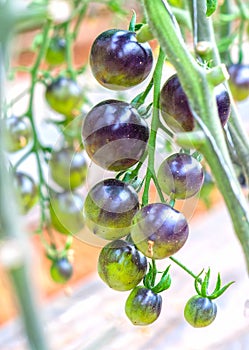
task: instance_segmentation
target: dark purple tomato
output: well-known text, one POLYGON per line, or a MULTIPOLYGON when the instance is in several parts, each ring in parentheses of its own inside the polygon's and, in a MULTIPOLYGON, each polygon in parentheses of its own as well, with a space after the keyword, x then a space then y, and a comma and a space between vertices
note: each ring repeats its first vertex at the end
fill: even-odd
MULTIPOLYGON (((192 114, 189 106, 187 97, 181 85, 177 75, 175 74, 169 78, 164 85, 161 91, 160 98, 160 108, 162 116, 164 120, 167 124, 174 132, 191 131, 194 129, 195 123, 194 118, 192 114)), ((221 84, 215 87, 214 92, 215 93, 219 117, 223 126, 225 125, 229 117, 230 111, 230 100, 229 95, 224 85, 221 84)))
POLYGON ((21 172, 16 172, 13 176, 13 180, 14 190, 17 197, 17 201, 19 206, 20 213, 23 214, 27 214, 30 209, 37 203, 38 199, 38 189, 36 184, 33 178, 29 175, 25 173, 21 172))
POLYGON ((31 138, 32 134, 31 126, 28 118, 22 117, 18 117, 14 115, 4 120, 3 125, 4 131, 3 136, 4 134, 5 147, 6 151, 12 153, 12 152, 16 152, 24 148, 29 142, 31 138))
POLYGON ((90 64, 93 75, 100 84, 109 89, 114 90, 124 90, 132 87, 144 81, 149 74, 151 70, 153 62, 153 58, 151 49, 148 43, 140 43, 136 41, 136 33, 124 30, 112 29, 100 34, 95 40, 92 46, 90 54, 90 64))
POLYGON ((59 36, 55 36, 50 39, 49 46, 48 46, 45 58, 47 63, 51 65, 59 65, 66 62, 66 40, 63 38, 59 36))
POLYGON ((49 85, 47 87, 45 95, 46 100, 50 107, 55 111, 64 115, 69 118, 73 118, 75 110, 79 110, 83 103, 83 93, 82 89, 77 82, 70 78, 60 76, 62 77, 58 77, 49 85))
POLYGON ((187 303, 186 304, 184 311, 184 316, 187 322, 194 327, 198 328, 205 327, 209 325, 213 322, 216 317, 217 311, 217 307, 215 303, 211 300, 205 297, 199 296, 201 295, 196 295, 189 299, 187 303))
POLYGON ((51 175, 54 181, 62 187, 62 188, 67 190, 70 189, 72 190, 82 185, 86 179, 87 169, 87 165, 84 154, 83 152, 76 152, 73 148, 65 147, 61 149, 52 152, 51 158, 49 164, 51 175))
POLYGON ((50 198, 50 202, 49 206, 51 222, 52 226, 59 232, 67 235, 71 234, 75 234, 79 232, 84 226, 83 213, 83 200, 81 196, 74 192, 70 192, 64 191, 66 192, 52 194, 50 198))
POLYGON ((141 158, 146 148, 149 135, 149 129, 145 120, 140 117, 136 109, 129 104, 125 102, 114 100, 109 100, 101 102, 97 105, 89 112, 85 118, 82 132, 83 142, 85 149, 92 161, 105 169, 116 171, 125 170, 138 162, 141 158))
POLYGON ((50 270, 50 274, 53 280, 58 283, 64 283, 68 281, 71 277, 73 273, 73 267, 66 257, 55 260, 52 264, 50 270))
POLYGON ((249 65, 241 64, 233 64, 227 68, 230 75, 229 83, 232 94, 235 100, 240 101, 244 100, 245 99, 249 96, 249 65))
POLYGON ((141 281, 145 275, 147 270, 147 260, 145 256, 140 252, 136 249, 134 245, 125 241, 121 240, 116 240, 109 243, 101 250, 98 261, 98 271, 99 275, 104 282, 110 287, 116 290, 121 291, 125 291, 130 290, 137 286, 141 281))
POLYGON ((170 156, 162 162, 159 168, 158 173, 158 181, 162 191, 169 195, 174 199, 184 199, 189 198, 193 196, 200 191, 204 180, 204 176, 202 167, 200 163, 193 157, 187 154, 177 153, 170 156))
POLYGON ((146 206, 137 212, 133 219, 133 224, 131 230, 131 238, 138 249, 146 256, 156 259, 162 259, 170 256, 177 252, 184 244, 187 239, 189 230, 187 221, 183 214, 182 214, 168 205, 161 203, 154 203, 146 206))
POLYGON ((84 206, 84 215, 86 222, 86 224, 92 232, 98 236, 108 240, 114 240, 126 236, 130 231, 131 222, 133 217, 139 208, 139 202, 137 194, 133 187, 123 182, 116 179, 106 179, 96 184, 89 192, 86 198, 84 206))
POLYGON ((141 286, 137 286, 132 290, 127 299, 125 306, 125 311, 127 316, 134 325, 140 325, 138 326, 148 325, 154 322, 159 316, 161 312, 162 304, 162 298, 160 295, 153 292, 151 290, 141 286))

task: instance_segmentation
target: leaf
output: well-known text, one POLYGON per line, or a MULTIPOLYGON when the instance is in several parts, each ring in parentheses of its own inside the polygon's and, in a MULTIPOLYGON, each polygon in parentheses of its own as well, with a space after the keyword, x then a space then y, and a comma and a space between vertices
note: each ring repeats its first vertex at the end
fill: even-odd
POLYGON ((216 10, 218 6, 218 0, 207 0, 207 5, 206 16, 208 17, 212 15, 216 10))

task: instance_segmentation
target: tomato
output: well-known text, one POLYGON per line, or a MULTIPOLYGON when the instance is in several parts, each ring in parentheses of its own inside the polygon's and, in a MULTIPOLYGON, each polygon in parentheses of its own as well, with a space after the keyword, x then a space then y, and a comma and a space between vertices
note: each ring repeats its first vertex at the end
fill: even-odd
POLYGON ((141 286, 136 286, 131 292, 126 302, 125 307, 125 311, 127 316, 134 325, 148 325, 154 322, 159 316, 161 311, 162 303, 162 298, 160 295, 153 292, 151 290, 141 286))
POLYGON ((64 191, 66 192, 52 194, 50 200, 49 208, 50 212, 51 222, 52 226, 59 232, 67 235, 70 234, 75 234, 79 232, 84 226, 83 213, 82 215, 83 205, 83 200, 80 195, 74 192, 70 192, 64 191))
POLYGON ((17 201, 19 206, 20 213, 23 214, 27 214, 30 209, 37 203, 38 199, 38 190, 37 186, 35 182, 31 176, 25 173, 21 172, 17 172, 13 174, 13 179, 14 191, 17 197, 17 201))
POLYGON ((194 327, 198 328, 203 327, 205 327, 209 325, 215 320, 217 312, 217 307, 215 303, 211 300, 206 297, 203 297, 199 295, 196 295, 189 299, 187 303, 186 304, 184 311, 184 316, 187 322, 194 327))
POLYGON ((50 269, 50 275, 55 282, 60 283, 64 283, 68 281, 71 277, 73 273, 73 267, 66 257, 62 257, 64 258, 59 258, 54 261, 53 262, 50 269))
POLYGON ((66 41, 65 39, 61 37, 56 35, 50 39, 49 46, 48 46, 45 58, 46 62, 51 65, 59 65, 66 62, 66 41))
POLYGON ((109 243, 101 250, 98 261, 98 271, 99 275, 104 282, 110 287, 116 290, 121 291, 131 290, 140 283, 142 279, 145 275, 147 270, 147 260, 145 256, 140 252, 136 249, 134 245, 122 240, 116 240, 109 243))
POLYGON ((110 29, 100 34, 95 40, 92 46, 90 56, 90 65, 93 75, 100 84, 109 89, 114 90, 124 90, 132 87, 142 82, 149 74, 151 70, 153 62, 153 58, 151 49, 148 43, 141 43, 137 42, 135 33, 129 31, 114 29, 110 29))
POLYGON ((138 249, 146 256, 156 259, 162 259, 170 256, 177 252, 183 246, 187 239, 189 230, 187 222, 183 214, 182 214, 168 205, 161 203, 153 203, 143 207, 137 212, 133 219, 133 224, 131 228, 131 238, 138 249))
POLYGON ((123 182, 116 179, 106 179, 96 184, 89 192, 86 198, 84 206, 84 215, 86 224, 92 232, 98 236, 108 240, 118 239, 129 234, 132 219, 134 215, 139 208, 139 202, 137 194, 133 187, 123 182))
POLYGON ((67 117, 70 118, 74 117, 74 111, 80 109, 83 103, 83 91, 79 84, 75 81, 70 78, 64 76, 60 76, 55 79, 52 83, 48 85, 46 89, 45 96, 47 102, 52 109, 57 112, 62 114, 67 117))
POLYGON ((3 126, 4 132, 3 132, 5 140, 5 147, 6 151, 12 153, 12 152, 16 152, 22 149, 27 146, 27 145, 30 141, 32 136, 32 132, 30 123, 28 118, 26 117, 19 117, 12 115, 12 116, 4 120, 3 126))
POLYGON ((163 161, 159 168, 158 173, 158 181, 162 191, 171 196, 171 198, 178 199, 184 199, 189 198, 193 196, 200 191, 204 180, 204 176, 201 164, 196 159, 191 156, 187 154, 181 153, 177 153, 172 155, 163 161))
POLYGON ((228 71, 230 75, 229 84, 232 94, 235 100, 240 101, 244 100, 245 99, 249 96, 249 65, 241 64, 233 64, 228 67, 228 71))
POLYGON ((82 132, 83 142, 85 149, 92 161, 105 169, 116 171, 125 170, 138 162, 141 158, 146 148, 149 135, 149 129, 146 121, 140 117, 136 109, 126 102, 115 100, 108 100, 100 103, 94 107, 85 117, 82 132))
POLYGON ((87 165, 84 154, 83 152, 77 152, 72 148, 66 147, 61 148, 63 149, 56 150, 52 152, 51 157, 49 164, 50 172, 52 177, 54 181, 64 189, 69 190, 69 189, 73 190, 78 187, 82 185, 85 181, 87 172, 87 165))

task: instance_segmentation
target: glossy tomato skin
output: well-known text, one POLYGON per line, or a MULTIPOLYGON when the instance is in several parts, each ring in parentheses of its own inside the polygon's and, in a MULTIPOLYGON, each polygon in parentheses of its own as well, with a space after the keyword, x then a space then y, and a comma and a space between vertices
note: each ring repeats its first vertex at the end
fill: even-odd
MULTIPOLYGON (((195 123, 194 118, 191 112, 185 92, 184 92, 177 75, 175 74, 167 80, 162 89, 160 95, 160 106, 161 114, 164 120, 171 129, 175 132, 191 131, 194 129, 195 123)), ((216 86, 214 90, 216 97, 218 112, 221 122, 224 127, 229 117, 230 113, 230 100, 229 95, 224 85, 220 84, 221 85, 216 86)))
POLYGON ((126 302, 125 307, 125 311, 127 316, 134 325, 142 326, 151 324, 158 318, 161 312, 162 304, 162 298, 160 295, 153 292, 151 290, 141 286, 136 286, 131 292, 126 302))
POLYGON ((32 134, 31 126, 29 121, 28 118, 23 117, 19 117, 12 115, 12 116, 4 120, 4 130, 5 148, 7 152, 13 153, 18 151, 26 147, 30 140, 31 140, 32 134))
POLYGON ((57 231, 66 235, 78 233, 84 226, 84 222, 82 210, 83 210, 83 200, 81 196, 75 192, 64 191, 64 192, 51 194, 49 208, 50 212, 51 224, 57 231))
POLYGON ((211 300, 205 297, 199 296, 201 295, 196 295, 189 299, 187 303, 186 304, 184 311, 184 315, 187 322, 194 327, 198 328, 205 327, 209 325, 215 320, 217 312, 217 307, 215 303, 211 300))
POLYGON ((145 120, 140 117, 136 109, 126 102, 115 100, 107 100, 98 104, 89 112, 85 118, 82 131, 83 142, 85 149, 92 161, 105 169, 116 171, 125 170, 137 163, 141 158, 146 148, 149 135, 149 129, 145 120))
POLYGON ((86 222, 86 224, 92 232, 98 236, 108 240, 118 239, 125 236, 129 233, 132 219, 139 207, 139 200, 136 191, 129 185, 116 179, 106 179, 96 184, 89 192, 86 198, 84 206, 84 215, 86 222))
POLYGON ((46 54, 45 58, 47 63, 51 65, 59 65, 65 63, 66 59, 66 40, 63 38, 59 36, 55 36, 51 38, 49 44, 46 54))
POLYGON ((47 102, 52 109, 57 112, 62 114, 68 118, 72 118, 74 115, 74 111, 79 109, 83 103, 83 93, 82 89, 77 82, 70 78, 61 76, 56 78, 52 83, 48 85, 46 89, 45 96, 47 102))
POLYGON ((64 283, 68 281, 71 277, 73 273, 73 267, 66 257, 64 257, 59 259, 58 259, 53 262, 50 269, 50 274, 53 280, 57 283, 64 283))
POLYGON ((249 96, 249 65, 241 64, 233 64, 228 67, 228 71, 230 75, 229 83, 231 90, 233 96, 235 100, 240 101, 244 100, 245 99, 249 96))
POLYGON ((202 167, 200 163, 196 159, 191 156, 187 154, 181 153, 177 153, 170 156, 163 161, 159 168, 158 173, 158 181, 162 191, 169 195, 174 199, 185 199, 189 198, 193 196, 200 191, 204 180, 204 175, 202 167))
POLYGON ((125 291, 130 290, 137 286, 145 275, 147 270, 147 260, 145 256, 140 252, 136 249, 134 245, 122 240, 116 240, 109 243, 101 250, 98 261, 98 273, 101 278, 109 287, 119 291, 125 291))
POLYGON ((189 231, 188 225, 186 219, 183 214, 182 214, 168 205, 161 203, 153 203, 143 207, 137 212, 133 219, 133 224, 131 228, 131 238, 138 249, 146 256, 156 259, 163 259, 172 255, 178 251, 183 246, 187 239, 189 231), (152 244, 152 250, 150 250, 151 242, 152 244))
POLYGON ((64 189, 69 190, 69 189, 73 190, 81 185, 85 182, 87 173, 87 163, 83 152, 77 152, 72 148, 68 147, 64 147, 60 149, 53 151, 49 164, 51 176, 55 182, 59 185, 64 189))
POLYGON ((148 43, 141 43, 137 42, 135 33, 130 31, 114 29, 110 29, 100 34, 95 40, 92 46, 90 54, 90 64, 93 75, 100 84, 109 89, 114 90, 124 90, 132 87, 142 82, 149 74, 151 70, 153 62, 153 58, 151 49, 148 43))
POLYGON ((19 209, 21 214, 27 214, 32 207, 37 203, 38 199, 38 189, 36 184, 33 178, 29 175, 25 173, 19 171, 15 173, 14 172, 13 179, 14 191, 17 197, 17 201, 19 205, 19 209))

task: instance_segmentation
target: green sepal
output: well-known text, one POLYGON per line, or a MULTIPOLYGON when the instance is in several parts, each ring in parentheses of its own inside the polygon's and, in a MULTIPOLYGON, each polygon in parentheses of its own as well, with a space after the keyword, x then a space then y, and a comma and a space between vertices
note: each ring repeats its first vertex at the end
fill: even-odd
POLYGON ((230 282, 220 289, 215 293, 214 292, 209 296, 207 297, 210 299, 215 299, 222 295, 234 282, 235 284, 235 281, 232 281, 230 282))
POLYGON ((208 289, 210 276, 210 269, 208 269, 208 271, 205 275, 204 279, 201 285, 201 295, 204 297, 206 297, 208 293, 208 289))
POLYGON ((131 20, 129 24, 129 31, 134 32, 135 32, 136 28, 135 30, 136 22, 136 12, 133 10, 132 9, 133 13, 131 20))
POLYGON ((154 273, 153 268, 151 264, 149 264, 149 269, 148 273, 144 276, 143 281, 144 286, 148 289, 152 289, 153 287, 154 273))
POLYGON ((201 281, 200 277, 202 274, 204 270, 203 268, 202 271, 196 276, 194 284, 195 288, 196 291, 198 295, 201 295, 201 291, 199 287, 199 284, 203 285, 202 284, 202 279, 201 281))
POLYGON ((169 265, 164 272, 160 280, 151 290, 155 293, 159 293, 164 291, 168 289, 171 285, 171 278, 168 272, 170 267, 170 265, 169 265))
POLYGON ((212 15, 216 10, 218 6, 218 0, 207 0, 207 5, 206 16, 208 17, 212 15))

